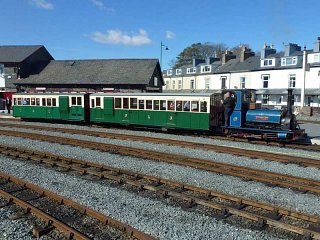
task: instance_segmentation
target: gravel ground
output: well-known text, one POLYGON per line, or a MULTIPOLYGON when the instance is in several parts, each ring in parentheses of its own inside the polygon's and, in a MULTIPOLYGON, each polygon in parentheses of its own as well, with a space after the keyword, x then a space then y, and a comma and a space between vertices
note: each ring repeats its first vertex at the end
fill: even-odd
MULTIPOLYGON (((1 170, 27 180, 61 195, 63 195, 103 213, 125 222, 130 225, 154 236, 161 239, 246 239, 282 239, 276 236, 271 236, 266 232, 260 232, 238 228, 206 216, 197 213, 184 211, 177 207, 169 206, 160 201, 140 197, 140 196, 123 190, 101 185, 81 178, 44 168, 44 167, 4 158, 0 158, 1 170), (187 224, 187 228, 183 227, 187 224)), ((7 234, 7 227, 9 232, 11 226, 3 225, 3 234, 7 234)), ((17 239, 15 234, 13 238, 10 237, 6 239, 17 239)))
MULTIPOLYGON (((45 142, 33 140, 29 140, 13 137, 2 136, 0 143, 6 144, 55 153, 70 157, 73 157, 89 161, 96 162, 112 166, 126 169, 170 179, 181 182, 223 192, 242 196, 266 202, 299 211, 303 211, 312 214, 316 214, 320 216, 320 200, 318 196, 311 194, 303 194, 287 189, 272 187, 268 187, 264 184, 252 181, 247 182, 238 178, 225 175, 221 175, 190 168, 159 162, 134 158, 126 156, 122 156, 91 150, 45 142)), ((280 165, 282 171, 292 168, 296 169, 307 176, 314 174, 315 176, 319 175, 319 170, 308 168, 303 168, 293 165, 280 165)), ((243 161, 243 159, 235 156, 229 155, 229 160, 238 161, 243 161)), ((265 162, 265 164, 261 163, 261 165, 269 165, 273 162, 265 162)), ((209 153, 211 154, 222 155, 217 153, 209 153)))

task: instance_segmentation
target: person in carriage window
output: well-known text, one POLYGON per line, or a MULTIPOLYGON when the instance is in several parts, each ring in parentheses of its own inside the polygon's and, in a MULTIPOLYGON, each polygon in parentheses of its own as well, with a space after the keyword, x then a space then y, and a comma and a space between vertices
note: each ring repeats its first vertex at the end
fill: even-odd
POLYGON ((230 121, 230 117, 234 109, 236 104, 236 100, 235 99, 231 94, 232 93, 228 91, 225 95, 225 98, 222 103, 223 103, 224 107, 225 125, 223 126, 229 126, 230 121))

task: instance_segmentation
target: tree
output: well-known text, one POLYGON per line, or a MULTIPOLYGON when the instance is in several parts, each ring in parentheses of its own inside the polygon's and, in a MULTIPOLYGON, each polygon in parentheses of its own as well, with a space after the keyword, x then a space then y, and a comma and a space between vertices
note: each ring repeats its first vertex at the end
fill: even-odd
POLYGON ((186 48, 177 56, 177 60, 172 60, 171 63, 175 63, 174 68, 178 68, 184 65, 191 64, 192 64, 192 59, 196 58, 197 59, 205 59, 209 57, 216 57, 221 58, 222 54, 227 48, 225 44, 221 43, 216 44, 207 42, 208 43, 195 43, 190 46, 186 48))

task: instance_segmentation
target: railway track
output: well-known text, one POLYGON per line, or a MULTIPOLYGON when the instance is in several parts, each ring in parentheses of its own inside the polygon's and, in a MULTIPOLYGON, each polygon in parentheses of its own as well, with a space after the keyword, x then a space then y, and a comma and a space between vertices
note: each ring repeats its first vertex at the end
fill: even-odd
MULTIPOLYGON (((126 155, 141 158, 148 159, 195 168, 220 174, 224 174, 265 183, 273 185, 296 189, 300 191, 318 193, 320 192, 320 181, 287 175, 280 174, 272 172, 244 167, 236 165, 215 162, 207 160, 188 157, 182 155, 172 154, 154 151, 108 144, 75 139, 37 134, 33 134, 13 131, 2 131, 3 135, 28 138, 73 146, 87 148, 115 154, 126 155)), ((284 158, 286 158, 292 162, 292 156, 288 156, 270 155, 274 157, 277 156, 282 162, 284 158)), ((319 166, 320 161, 309 159, 311 165, 313 161, 315 166, 319 166)), ((259 157, 263 157, 263 152, 260 152, 259 157)), ((267 158, 271 153, 265 153, 267 158)), ((248 150, 241 150, 246 152, 248 150)), ((257 155, 251 155, 255 157, 257 155)))
MULTIPOLYGON (((84 134, 101 137, 110 138, 125 139, 141 141, 142 137, 136 136, 131 135, 127 134, 118 134, 103 132, 84 130, 68 129, 66 128, 50 127, 20 124, 0 123, 0 127, 12 127, 32 129, 37 130, 56 131, 69 133, 76 134, 84 134)), ((309 151, 320 152, 320 145, 313 145, 305 143, 291 143, 279 142, 265 141, 250 139, 241 138, 224 136, 205 136, 201 136, 204 137, 219 140, 233 141, 242 142, 258 145, 266 145, 280 147, 284 147, 292 149, 297 149, 309 151)), ((166 142, 157 138, 153 138, 159 141, 166 142)), ((7 119, 4 121, 10 121, 13 119, 7 119)), ((13 122, 19 120, 15 118, 13 122)), ((149 142, 152 140, 148 140, 149 142)), ((173 141, 175 140, 170 140, 173 141)))
POLYGON ((319 217, 278 207, 252 200, 213 191, 206 189, 184 184, 157 177, 145 175, 139 173, 90 162, 59 156, 59 155, 9 147, 5 146, 0 146, 0 154, 16 159, 20 159, 45 164, 50 167, 57 167, 66 171, 72 171, 93 176, 100 180, 107 179, 119 184, 125 184, 143 190, 154 192, 161 197, 168 197, 176 199, 185 207, 191 208, 195 206, 200 206, 206 209, 211 209, 216 219, 225 219, 234 216, 238 217, 254 223, 256 228, 262 230, 269 226, 296 234, 304 237, 307 239, 320 239, 320 230, 316 228, 320 223, 319 217))
MULTIPOLYGON (((28 125, 8 124, 0 123, 0 127, 23 128, 42 131, 42 130, 55 132, 59 132, 71 134, 75 134, 93 136, 104 138, 117 139, 135 141, 139 141, 152 143, 159 144, 163 144, 204 150, 232 154, 245 157, 266 159, 267 160, 280 162, 288 164, 297 164, 302 166, 315 167, 320 168, 320 161, 314 159, 298 156, 290 156, 283 154, 268 152, 264 152, 256 150, 245 150, 238 148, 232 147, 198 143, 186 141, 167 139, 152 137, 123 134, 122 134, 84 130, 63 128, 51 127, 28 125)), ((318 148, 320 151, 320 146, 313 146, 318 148)))
MULTIPOLYGON (((39 187, 33 184, 20 179, 2 172, 0 172, 0 196, 6 199, 6 203, 2 204, 0 208, 15 204, 24 210, 16 214, 11 218, 16 219, 24 216, 27 214, 33 214, 44 221, 43 226, 35 226, 32 231, 34 236, 38 238, 50 232, 51 230, 56 229, 65 235, 66 239, 76 239, 85 240, 95 238, 93 232, 87 234, 88 230, 88 218, 90 218, 92 223, 94 226, 99 225, 111 227, 117 231, 117 234, 103 234, 98 237, 112 238, 133 239, 150 240, 154 238, 131 227, 91 209, 66 198, 39 187), (74 217, 73 219, 67 218, 68 214, 74 217), (82 221, 85 217, 87 220, 82 221), (86 221, 86 225, 82 224, 86 221)), ((103 230, 103 226, 101 230, 100 234, 103 230)))

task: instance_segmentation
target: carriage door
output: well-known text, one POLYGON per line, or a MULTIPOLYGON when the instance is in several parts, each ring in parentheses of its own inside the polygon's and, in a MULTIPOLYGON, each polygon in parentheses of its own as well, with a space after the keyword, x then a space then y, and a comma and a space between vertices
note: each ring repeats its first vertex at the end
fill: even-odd
POLYGON ((175 126, 176 124, 176 118, 175 105, 175 101, 173 100, 167 100, 167 125, 175 126))
POLYGON ((113 117, 114 113, 114 98, 112 97, 105 97, 104 100, 104 108, 103 110, 104 116, 109 117, 113 117))
POLYGON ((59 96, 59 110, 61 119, 68 119, 69 113, 69 100, 68 96, 59 96))

